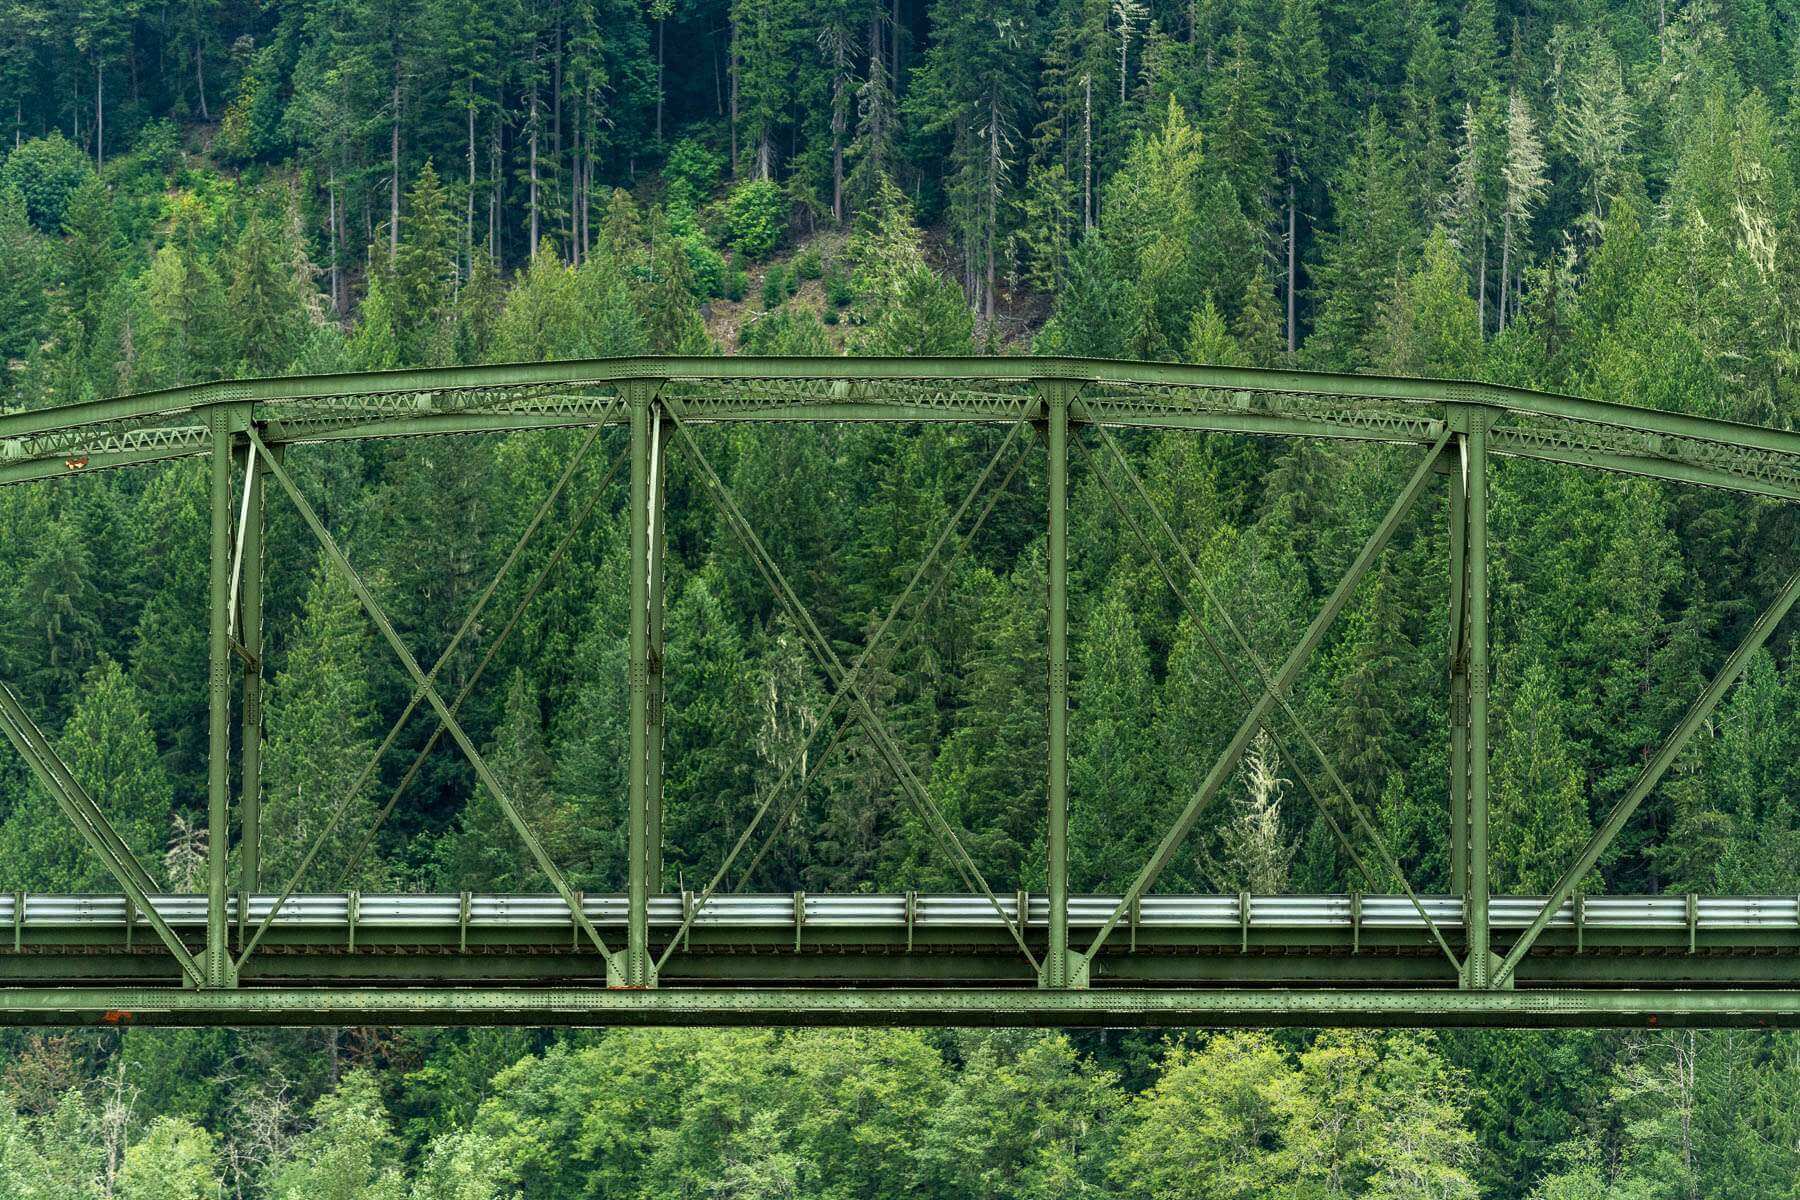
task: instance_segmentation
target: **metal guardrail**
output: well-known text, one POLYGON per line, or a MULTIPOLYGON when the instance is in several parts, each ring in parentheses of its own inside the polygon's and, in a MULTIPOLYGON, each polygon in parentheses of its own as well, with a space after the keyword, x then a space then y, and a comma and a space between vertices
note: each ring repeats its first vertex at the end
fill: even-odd
MULTIPOLYGON (((986 897, 977 894, 774 894, 713 896, 695 919, 694 926, 750 928, 833 927, 1002 928, 1003 919, 986 897)), ((1145 896, 1132 922, 1140 928, 1363 929, 1423 929, 1425 923, 1408 898, 1398 895, 1248 896, 1145 896)), ((461 894, 356 894, 355 924, 366 928, 549 927, 571 925, 569 906, 555 894, 471 894, 464 922, 461 894)), ((1682 895, 1588 897, 1563 903, 1549 924, 1551 928, 1574 928, 1578 902, 1584 927, 1596 930, 1678 930, 1690 927, 1689 897, 1682 895)), ((37 929, 121 926, 130 907, 125 896, 0 893, 0 925, 37 929)), ((1793 929, 1800 926, 1800 896, 1720 896, 1693 898, 1693 926, 1701 930, 1793 929)), ((352 893, 292 895, 274 921, 276 927, 347 927, 351 922, 352 893)), ((1491 923, 1497 929, 1523 929, 1535 919, 1545 902, 1543 897, 1496 896, 1491 899, 1491 923)), ((150 897, 159 915, 173 927, 205 926, 206 896, 181 894, 150 897)), ((625 895, 582 896, 583 913, 597 926, 625 926, 628 915, 625 895)), ((1070 898, 1070 925, 1097 928, 1118 903, 1117 896, 1076 896, 1070 898)), ((649 918, 652 926, 678 927, 692 895, 666 894, 649 899, 649 918)), ((1441 927, 1460 928, 1463 901, 1453 896, 1423 896, 1423 907, 1441 927)), ((1046 896, 1026 896, 1026 925, 1043 925, 1049 917, 1046 896)), ((259 894, 248 901, 252 922, 266 917, 277 898, 259 894)), ((1007 919, 1018 919, 1019 896, 1001 895, 998 904, 1007 919)), ((133 912, 134 926, 149 927, 145 913, 133 912)))

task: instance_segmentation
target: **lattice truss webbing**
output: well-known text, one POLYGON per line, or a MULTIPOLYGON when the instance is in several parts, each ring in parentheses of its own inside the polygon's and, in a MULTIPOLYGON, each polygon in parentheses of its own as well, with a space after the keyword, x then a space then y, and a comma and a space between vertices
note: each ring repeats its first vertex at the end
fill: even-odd
POLYGON ((1065 359, 638 359, 466 368, 221 383, 71 406, 63 413, 0 414, 0 484, 202 454, 208 443, 206 409, 229 404, 273 443, 527 429, 623 420, 614 402, 631 380, 661 379, 663 401, 694 420, 1011 420, 1037 401, 1043 383, 1059 379, 1080 389, 1072 420, 1130 426, 1431 444, 1453 407, 1469 405, 1495 410, 1492 452, 1800 500, 1800 435, 1677 414, 1464 383, 1065 359))

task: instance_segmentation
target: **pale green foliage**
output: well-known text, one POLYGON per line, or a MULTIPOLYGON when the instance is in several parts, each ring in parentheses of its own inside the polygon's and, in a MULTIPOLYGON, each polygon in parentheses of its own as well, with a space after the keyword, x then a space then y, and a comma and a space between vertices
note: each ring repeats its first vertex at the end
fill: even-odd
POLYGON ((117 1183, 116 1200, 219 1200, 225 1193, 218 1169, 217 1150, 212 1137, 205 1131, 180 1118, 162 1117, 154 1121, 144 1135, 127 1148, 117 1183))
POLYGON ((757 261, 767 257, 780 242, 786 218, 785 210, 780 190, 771 182, 760 179, 742 184, 733 190, 723 202, 723 217, 726 229, 726 243, 750 261, 757 261))
POLYGON ((408 1194, 408 1200, 511 1200, 520 1193, 510 1188, 504 1165, 490 1139, 474 1133, 453 1133, 434 1139, 427 1149, 408 1194))
POLYGON ((609 255, 594 255, 576 269, 562 264, 553 252, 542 252, 511 291, 495 325, 491 355, 497 361, 535 361, 640 353, 647 348, 647 334, 633 295, 633 285, 609 255))
POLYGON ((852 336, 852 347, 857 353, 924 355, 967 354, 973 346, 973 317, 955 285, 938 274, 926 261, 921 234, 913 221, 905 198, 884 179, 870 210, 857 229, 848 252, 853 265, 851 283, 855 299, 853 312, 861 328, 852 336))
POLYGON ((1125 1195, 1165 1200, 1249 1200, 1269 1195, 1412 1197, 1475 1200, 1473 1137, 1464 1126, 1457 1081, 1425 1043, 1407 1035, 1325 1034, 1294 1060, 1280 1052, 1265 1034, 1215 1036, 1200 1048, 1172 1050, 1161 1078, 1135 1103, 1136 1118, 1124 1135, 1113 1173, 1125 1195))
POLYGON ((1474 303, 1467 293, 1465 276, 1455 248, 1441 227, 1428 236, 1419 266, 1399 281, 1383 309, 1374 347, 1375 361, 1384 372, 1401 375, 1458 378, 1474 375, 1481 356, 1481 337, 1474 303))
POLYGON ((388 1119, 372 1076, 360 1071, 351 1075, 334 1091, 321 1098, 311 1111, 312 1125, 292 1141, 281 1158, 269 1167, 266 1186, 270 1200, 404 1200, 406 1192, 388 1119))

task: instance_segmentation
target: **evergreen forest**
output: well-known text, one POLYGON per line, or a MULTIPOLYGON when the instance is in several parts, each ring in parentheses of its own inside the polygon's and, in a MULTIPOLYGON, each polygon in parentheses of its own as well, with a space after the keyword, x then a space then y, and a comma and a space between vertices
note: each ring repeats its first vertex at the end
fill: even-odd
MULTIPOLYGON (((31 409, 224 377, 634 354, 1056 354, 1480 379, 1780 427, 1800 420, 1800 5, 1793 0, 326 0, 0 0, 0 410, 31 409)), ((23 1200, 874 1200, 885 1197, 1003 1200, 1756 1200, 1800 1197, 1800 1037, 1755 1032, 1128 1033, 420 1030, 6 1032, 0 1040, 0 1197, 23 1200)), ((1493 888, 1545 891, 1800 558, 1797 513, 1773 501, 1517 461, 1494 469, 1493 888)), ((0 489, 0 669, 161 884, 188 890, 205 869, 208 489, 203 462, 0 489)), ((287 504, 270 502, 264 878, 286 878, 341 795, 354 803, 306 877, 309 891, 548 891, 462 758, 440 746, 384 820, 381 808, 432 729, 415 719, 371 779, 358 772, 411 694, 408 680, 287 504)), ((1043 885, 1045 469, 1033 453, 877 682, 902 750, 996 887, 1043 885)), ((1148 556, 1119 530, 1095 462, 1073 460, 1070 504, 1072 885, 1120 891, 1237 724, 1243 708, 1148 556)), ((681 455, 669 467, 665 888, 704 881, 824 717, 829 689, 681 455)), ((464 719, 576 888, 623 886, 627 670, 625 484, 604 480, 596 453, 570 490, 604 500, 469 699, 464 719)), ((703 428, 704 448, 830 638, 860 646, 1000 439, 992 426, 703 428)), ((1440 489, 1403 528, 1294 689, 1293 701, 1416 888, 1447 891, 1446 502, 1440 489)), ((1241 437, 1131 434, 1122 443, 1226 606, 1267 658, 1289 647, 1416 463, 1416 451, 1241 437)), ((286 461, 421 658, 434 661, 581 438, 554 431, 295 448, 286 461)), ((1588 892, 1800 892, 1800 668, 1790 627, 1762 652, 1587 884, 1588 892)), ((761 891, 963 890, 869 743, 853 733, 822 764, 750 882, 761 891)), ((1163 878, 1164 891, 1341 892, 1368 887, 1264 741, 1163 878)), ((0 889, 114 891, 14 755, 0 756, 0 889)), ((447 693, 471 680, 487 647, 473 638, 443 668, 447 693)))

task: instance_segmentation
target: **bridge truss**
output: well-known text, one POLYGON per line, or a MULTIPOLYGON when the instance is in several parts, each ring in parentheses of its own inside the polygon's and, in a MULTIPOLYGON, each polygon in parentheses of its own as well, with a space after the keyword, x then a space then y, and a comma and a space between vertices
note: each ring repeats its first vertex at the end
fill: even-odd
MULTIPOLYGON (((1583 897, 1582 882, 1800 596, 1800 570, 1788 578, 1545 898, 1492 896, 1488 868, 1488 474, 1494 457, 1516 457, 1794 501, 1800 498, 1800 434, 1476 383, 1064 359, 636 358, 224 382, 0 416, 0 485, 197 457, 208 459, 211 479, 208 866, 205 896, 163 896, 10 688, 0 681, 0 729, 121 889, 114 897, 0 896, 0 1023, 253 1023, 1475 1024, 1800 1024, 1800 897, 1583 897), (759 836, 779 828, 811 775, 778 781, 704 889, 662 894, 662 513, 667 458, 681 452, 833 688, 819 729, 861 730, 967 891, 951 896, 741 896, 727 886, 759 836), (456 743, 555 892, 541 897, 311 895, 298 890, 329 826, 290 878, 269 889, 260 867, 265 507, 271 491, 286 499, 352 589, 414 685, 412 698, 363 774, 370 775, 416 710, 429 709, 438 729, 388 803, 391 807, 442 735, 456 743), (448 700, 436 682, 608 427, 629 441, 612 465, 630 478, 628 851, 626 893, 602 898, 573 891, 458 719, 462 703, 574 536, 565 534, 467 684, 448 700), (1047 889, 1035 895, 997 892, 915 774, 866 684, 915 594, 938 587, 1035 440, 1046 452, 1047 889), (1071 897, 1068 884, 1067 480, 1070 452, 1093 460, 1123 537, 1137 539, 1240 693, 1244 715, 1231 740, 1122 895, 1071 897), (848 665, 814 620, 692 434, 695 425, 736 421, 985 422, 1008 432, 875 632, 848 665), (1232 620, 1114 437, 1127 428, 1381 442, 1417 448, 1412 474, 1289 654, 1266 664, 1232 620), (1313 651, 1423 495, 1447 487, 1451 897, 1416 894, 1287 696, 1313 651), (283 463, 289 445, 533 429, 589 431, 436 665, 421 665, 283 463), (1154 885, 1262 729, 1276 737, 1353 864, 1376 887, 1400 880, 1398 894, 1298 897, 1153 895, 1154 885)), ((598 487, 576 507, 577 529, 600 499, 598 487)))

